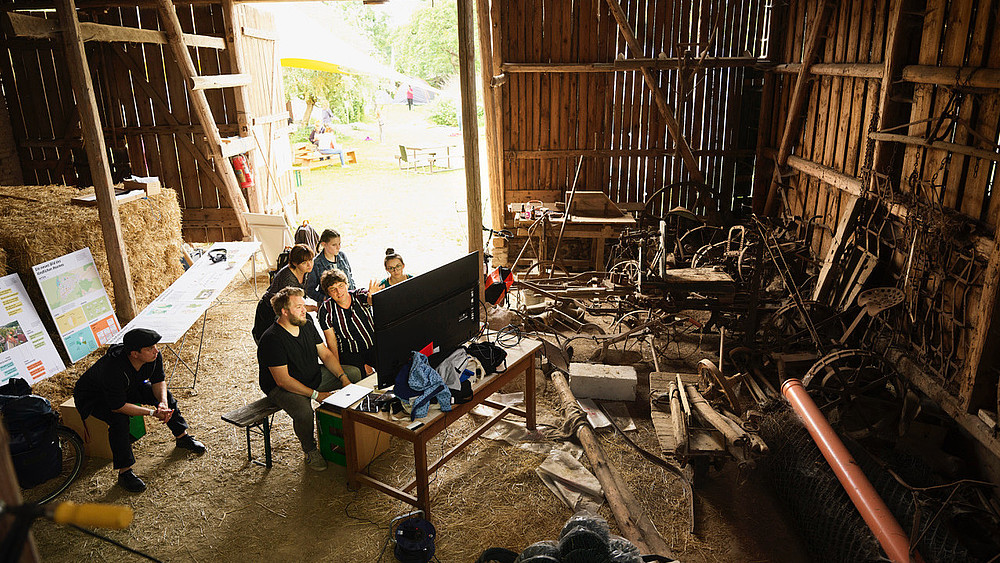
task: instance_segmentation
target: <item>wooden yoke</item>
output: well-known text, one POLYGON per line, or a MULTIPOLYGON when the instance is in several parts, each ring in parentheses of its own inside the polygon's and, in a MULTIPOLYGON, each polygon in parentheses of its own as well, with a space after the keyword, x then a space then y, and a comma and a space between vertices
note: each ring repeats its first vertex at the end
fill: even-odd
MULTIPOLYGON (((241 235, 245 238, 251 234, 244 214, 249 211, 246 201, 241 193, 235 173, 229 160, 223 156, 221 137, 205 93, 204 89, 191 89, 189 93, 191 104, 203 129, 215 168, 223 180, 219 190, 221 195, 226 198, 235 212, 241 235)), ((157 9, 173 56, 188 84, 193 84, 198 75, 187 46, 184 42, 182 29, 174 6, 171 0, 156 0, 157 9)))
MULTIPOLYGON (((704 183, 704 176, 701 172, 698 163, 691 150, 671 109, 667 104, 665 96, 654 79, 649 66, 643 64, 640 69, 645 82, 653 94, 656 104, 666 123, 668 129, 677 144, 682 159, 689 171, 690 179, 700 183, 704 183)), ((633 56, 639 58, 643 56, 643 51, 635 35, 630 27, 625 14, 617 0, 607 0, 608 5, 630 50, 633 52, 633 56)))

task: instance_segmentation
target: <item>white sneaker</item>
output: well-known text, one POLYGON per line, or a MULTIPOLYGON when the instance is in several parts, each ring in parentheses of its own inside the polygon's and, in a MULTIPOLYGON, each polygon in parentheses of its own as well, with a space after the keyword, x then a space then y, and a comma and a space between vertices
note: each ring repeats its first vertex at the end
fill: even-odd
POLYGON ((317 448, 309 452, 306 452, 305 457, 305 461, 308 467, 316 471, 324 471, 327 467, 327 463, 317 448))

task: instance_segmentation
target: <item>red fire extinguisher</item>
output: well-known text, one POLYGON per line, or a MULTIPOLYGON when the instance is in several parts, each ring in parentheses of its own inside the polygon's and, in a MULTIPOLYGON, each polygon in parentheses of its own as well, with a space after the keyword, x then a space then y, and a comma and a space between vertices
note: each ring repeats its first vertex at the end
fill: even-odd
POLYGON ((252 166, 249 160, 243 155, 236 155, 231 158, 232 166, 237 177, 240 188, 245 189, 251 188, 254 184, 252 170, 252 166))

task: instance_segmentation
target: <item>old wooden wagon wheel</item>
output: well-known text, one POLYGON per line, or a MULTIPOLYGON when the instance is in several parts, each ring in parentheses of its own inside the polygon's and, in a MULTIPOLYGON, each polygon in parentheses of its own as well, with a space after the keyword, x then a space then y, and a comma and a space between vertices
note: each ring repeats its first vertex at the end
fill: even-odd
POLYGON ((714 363, 707 359, 702 359, 698 365, 699 374, 702 380, 707 386, 706 397, 720 394, 724 396, 729 407, 737 416, 742 415, 743 411, 737 392, 740 381, 738 376, 727 377, 723 375, 719 369, 714 363))
POLYGON ((808 371, 801 381, 832 424, 847 435, 858 438, 867 436, 894 423, 902 412, 904 395, 903 380, 892 366, 875 353, 858 349, 851 349, 833 352, 818 360, 808 371))
POLYGON ((816 301, 804 301, 802 304, 807 318, 804 318, 803 314, 795 304, 791 303, 776 310, 761 326, 761 335, 763 342, 763 347, 773 352, 793 352, 814 350, 824 348, 837 341, 846 332, 843 316, 830 306, 816 301), (808 328, 807 319, 814 326, 820 343, 814 342, 808 328))

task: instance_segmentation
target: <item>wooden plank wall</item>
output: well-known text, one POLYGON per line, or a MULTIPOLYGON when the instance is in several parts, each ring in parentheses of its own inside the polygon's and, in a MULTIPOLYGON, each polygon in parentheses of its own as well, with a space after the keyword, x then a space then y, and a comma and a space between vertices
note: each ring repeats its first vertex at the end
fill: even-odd
MULTIPOLYGON (((680 158, 673 156, 674 143, 639 71, 622 72, 575 72, 511 73, 501 87, 500 149, 505 200, 494 205, 538 199, 545 201, 560 201, 571 186, 578 157, 573 152, 599 149, 602 154, 585 157, 578 185, 580 189, 605 191, 615 202, 644 202, 646 196, 667 183, 689 179, 680 158), (562 151, 549 156, 545 151, 562 151)), ((725 0, 664 0, 628 1, 620 3, 644 52, 630 53, 605 0, 520 0, 499 3, 500 50, 503 63, 612 63, 618 58, 657 57, 731 57, 759 55, 764 43, 765 1, 736 2, 725 0)), ((723 195, 722 208, 732 208, 734 198, 749 196, 749 183, 735 192, 737 158, 753 159, 753 144, 738 146, 740 123, 756 125, 756 117, 740 114, 751 71, 738 66, 697 70, 687 77, 690 85, 682 97, 678 82, 685 73, 675 70, 654 71, 709 184, 723 195)), ((505 221, 510 227, 513 219, 507 212, 505 221)))
MULTIPOLYGON (((166 187, 177 189, 183 214, 183 237, 190 242, 237 240, 242 239, 230 204, 220 194, 221 178, 207 157, 209 153, 188 96, 188 90, 167 45, 87 42, 86 49, 107 144, 117 167, 127 164, 135 176, 158 176, 166 187)), ((76 184, 86 165, 78 119, 61 47, 57 41, 12 38, 4 25, 4 45, 10 57, 0 57, 0 72, 25 184, 76 184)), ((255 52, 246 58, 256 82, 251 86, 251 117, 284 111, 283 89, 272 40, 267 42, 266 53, 258 52, 260 39, 247 37, 246 42, 255 52)), ((289 144, 281 121, 252 129, 265 135, 263 158, 271 163, 271 175, 259 168, 256 180, 262 193, 270 193, 274 202, 279 192, 287 199, 295 197, 288 170, 272 164, 277 160, 271 153, 289 144), (272 140, 284 133, 284 142, 272 140)), ((148 29, 160 29, 156 8, 131 6, 77 12, 81 21, 148 29)), ((184 33, 223 37, 226 31, 221 4, 178 5, 178 14, 184 33)), ((235 93, 232 88, 205 91, 222 137, 234 136, 238 133, 235 93)), ((208 48, 190 48, 195 65, 201 75, 231 74, 229 55, 225 51, 208 48)), ((273 33, 274 22, 252 7, 240 6, 241 13, 252 20, 253 28, 273 33)), ((54 18, 52 12, 30 12, 32 16, 54 18)), ((21 3, 3 2, 8 10, 19 7, 21 3)))
MULTIPOLYGON (((845 189, 872 189, 888 215, 882 216, 867 207, 853 229, 848 248, 863 248, 880 256, 879 284, 905 288, 908 302, 891 316, 911 357, 920 359, 934 380, 926 384, 957 407, 948 411, 954 415, 998 408, 998 380, 994 355, 983 342, 996 326, 996 273, 1000 261, 994 249, 1000 210, 1000 197, 994 190, 1000 128, 1000 83, 991 69, 1000 69, 1000 1, 988 0, 922 0, 901 2, 901 76, 881 77, 894 1, 886 0, 846 0, 835 5, 829 19, 829 31, 817 62, 837 67, 813 76, 809 99, 792 155, 829 169, 825 182, 806 172, 790 171, 788 199, 792 214, 818 223, 813 249, 817 257, 825 257, 848 200, 845 189), (882 85, 891 85, 890 99, 902 117, 878 133, 910 137, 881 139, 886 156, 883 181, 867 183, 866 158, 876 143, 867 134, 875 119, 882 85), (923 146, 913 138, 950 143, 956 148, 923 146)), ((803 38, 815 12, 814 0, 792 0, 775 8, 770 60, 776 63, 800 63, 803 38)), ((796 77, 785 72, 768 73, 760 127, 761 144, 774 151, 780 142, 796 77)), ((770 163, 758 161, 755 197, 765 196, 770 163)))

